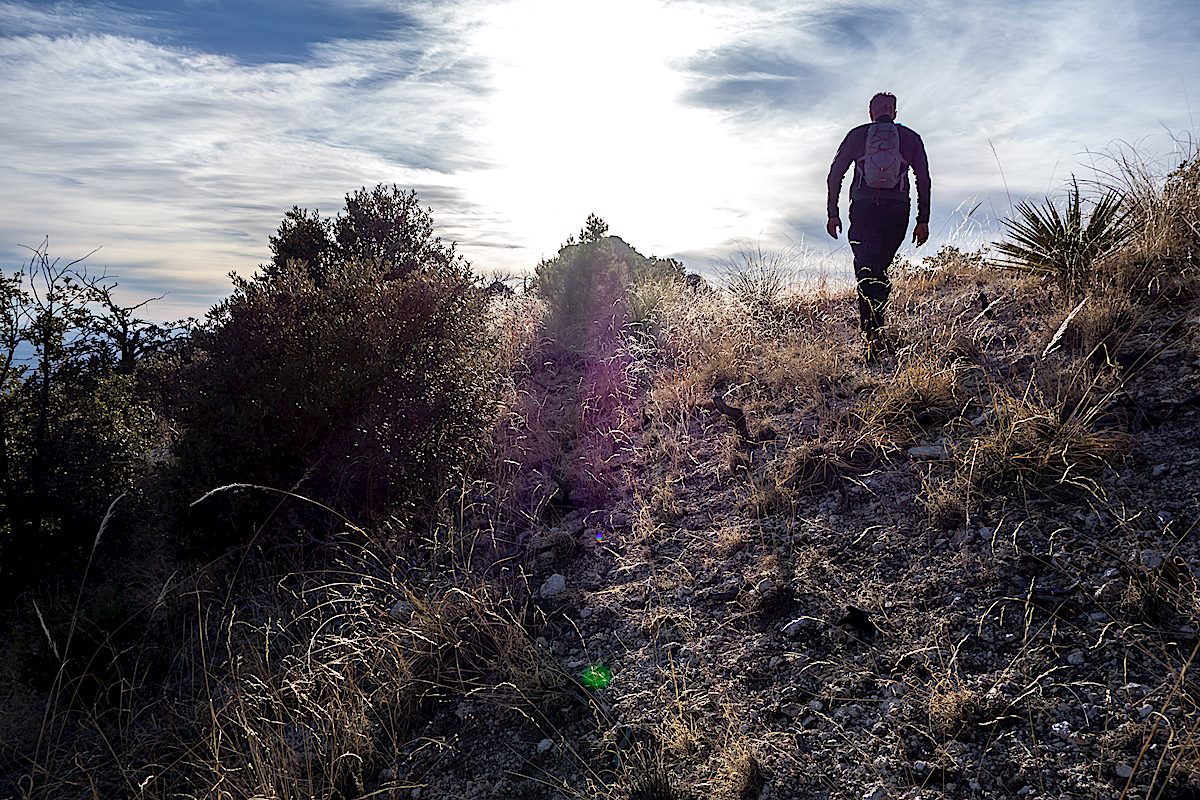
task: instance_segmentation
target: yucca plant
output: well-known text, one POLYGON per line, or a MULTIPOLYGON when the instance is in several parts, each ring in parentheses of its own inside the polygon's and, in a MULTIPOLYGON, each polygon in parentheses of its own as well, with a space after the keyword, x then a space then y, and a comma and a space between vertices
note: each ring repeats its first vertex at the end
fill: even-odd
POLYGON ((1125 195, 1114 188, 1094 203, 1085 225, 1082 198, 1077 181, 1072 179, 1064 212, 1048 197, 1042 205, 1026 201, 1016 205, 1016 216, 1002 221, 1010 240, 994 244, 1003 257, 994 261, 998 266, 1046 276, 1056 280, 1068 294, 1076 295, 1093 282, 1093 268, 1098 258, 1115 249, 1128 239, 1133 230, 1125 204, 1125 195))

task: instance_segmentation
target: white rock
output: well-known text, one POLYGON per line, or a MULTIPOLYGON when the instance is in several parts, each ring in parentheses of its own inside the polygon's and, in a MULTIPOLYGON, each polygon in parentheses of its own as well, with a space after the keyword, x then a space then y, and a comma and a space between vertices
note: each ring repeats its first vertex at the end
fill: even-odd
POLYGON ((862 800, 885 800, 888 796, 887 789, 882 785, 877 785, 867 789, 862 795, 862 800))
POLYGON ((804 619, 796 619, 789 622, 783 627, 781 632, 786 636, 790 638, 793 638, 799 635, 807 626, 804 619))
POLYGON ((563 575, 556 573, 548 578, 541 586, 539 592, 540 596, 544 598, 550 598, 562 592, 566 585, 566 580, 563 575))

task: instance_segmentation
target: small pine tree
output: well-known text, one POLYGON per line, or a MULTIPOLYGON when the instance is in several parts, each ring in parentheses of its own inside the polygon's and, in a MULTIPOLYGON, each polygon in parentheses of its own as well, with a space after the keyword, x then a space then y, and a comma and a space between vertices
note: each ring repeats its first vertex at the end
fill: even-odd
POLYGON ((598 242, 608 235, 609 227, 607 223, 601 218, 592 212, 587 218, 584 226, 580 231, 578 238, 580 243, 598 242))

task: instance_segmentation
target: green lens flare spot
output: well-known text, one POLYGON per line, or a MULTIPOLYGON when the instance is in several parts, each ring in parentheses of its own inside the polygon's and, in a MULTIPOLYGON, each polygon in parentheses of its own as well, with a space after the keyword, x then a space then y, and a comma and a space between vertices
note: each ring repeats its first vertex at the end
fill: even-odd
POLYGON ((602 689, 607 687, 611 683, 613 678, 611 670, 602 664, 594 664, 586 667, 581 674, 581 682, 587 687, 591 689, 602 689))

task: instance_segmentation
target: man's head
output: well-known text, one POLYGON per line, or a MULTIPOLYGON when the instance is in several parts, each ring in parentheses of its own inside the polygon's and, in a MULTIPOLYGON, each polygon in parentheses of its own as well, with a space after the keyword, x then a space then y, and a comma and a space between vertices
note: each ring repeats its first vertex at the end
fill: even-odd
POLYGON ((872 122, 883 115, 895 120, 896 112, 897 103, 895 95, 887 92, 881 92, 874 95, 871 100, 869 106, 869 112, 872 122))

